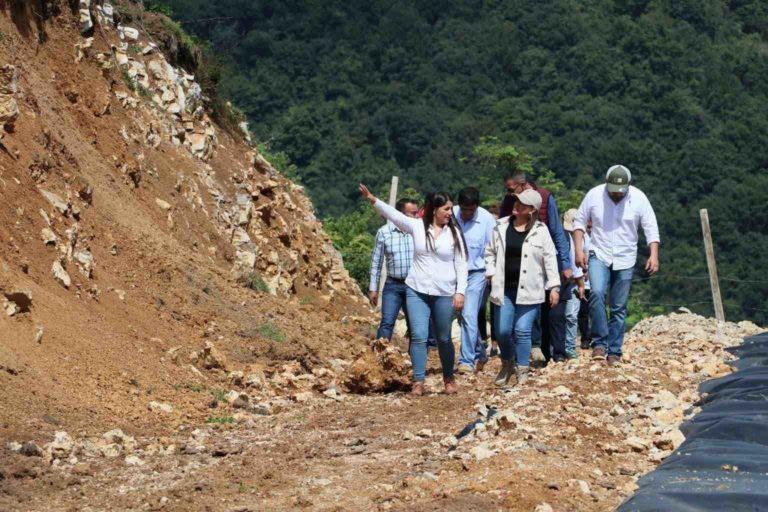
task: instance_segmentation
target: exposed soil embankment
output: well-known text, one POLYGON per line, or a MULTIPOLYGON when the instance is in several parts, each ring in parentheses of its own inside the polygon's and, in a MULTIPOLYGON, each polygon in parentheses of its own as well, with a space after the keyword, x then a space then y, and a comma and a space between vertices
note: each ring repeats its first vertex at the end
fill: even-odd
POLYGON ((245 142, 245 133, 227 133, 211 120, 206 99, 193 73, 171 64, 139 24, 120 25, 120 9, 131 9, 134 22, 141 13, 137 4, 81 1, 74 12, 66 1, 44 3, 0 2, 0 122, 3 126, 0 153, 0 341, 0 439, 50 436, 57 428, 71 431, 118 426, 137 432, 169 429, 192 418, 207 419, 211 390, 229 387, 229 372, 274 375, 285 362, 298 362, 304 373, 330 371, 330 360, 366 347, 369 312, 356 284, 349 278, 302 189, 280 175, 265 158, 245 142), (208 368, 196 355, 209 342, 227 362, 208 368), (161 418, 148 407, 152 401, 171 404, 173 412, 161 418), (206 389, 207 400, 189 389, 206 389))

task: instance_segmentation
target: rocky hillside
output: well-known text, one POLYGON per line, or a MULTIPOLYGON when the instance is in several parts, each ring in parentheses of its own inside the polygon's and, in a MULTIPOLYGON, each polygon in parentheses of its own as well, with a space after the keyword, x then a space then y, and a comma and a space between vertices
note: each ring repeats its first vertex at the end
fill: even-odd
POLYGON ((162 429, 191 418, 208 418, 212 396, 229 385, 229 374, 240 372, 255 385, 290 361, 296 375, 329 372, 330 361, 364 346, 368 310, 356 284, 348 277, 302 189, 286 179, 246 141, 250 134, 229 134, 214 123, 193 71, 172 65, 161 50, 173 37, 158 42, 139 26, 128 25, 122 10, 134 12, 141 7, 130 2, 0 1, 0 121, 3 125, 0 158, 0 343, 0 439, 98 426, 162 429))

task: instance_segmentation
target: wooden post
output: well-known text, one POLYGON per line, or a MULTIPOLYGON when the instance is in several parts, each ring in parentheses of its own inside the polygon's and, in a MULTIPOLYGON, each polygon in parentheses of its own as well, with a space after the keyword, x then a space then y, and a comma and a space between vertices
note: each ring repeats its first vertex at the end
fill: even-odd
MULTIPOLYGON (((382 271, 381 271, 378 289, 379 292, 377 302, 377 309, 381 308, 383 293, 383 289, 387 276, 386 255, 382 259, 382 271)), ((395 207, 397 200, 397 192, 399 179, 398 176, 392 176, 389 198, 388 202, 390 206, 395 207)))
POLYGON ((724 322, 725 318, 718 277, 708 214, 707 209, 701 209, 700 214, 706 255, 710 281, 716 318, 718 322, 724 322))

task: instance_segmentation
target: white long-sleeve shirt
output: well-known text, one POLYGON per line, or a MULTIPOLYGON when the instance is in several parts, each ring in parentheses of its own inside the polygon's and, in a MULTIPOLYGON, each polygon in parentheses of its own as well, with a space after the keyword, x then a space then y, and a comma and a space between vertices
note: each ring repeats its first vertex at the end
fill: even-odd
MULTIPOLYGON (((571 269, 573 273, 573 278, 577 279, 584 276, 582 269, 575 264, 575 243, 571 232, 567 232, 570 248, 569 252, 570 256, 570 260, 572 263, 571 269)), ((587 236, 585 233, 585 241, 587 236)))
MULTIPOLYGON (((467 286, 467 262, 463 247, 455 251, 454 239, 449 226, 444 227, 437 239, 433 235, 434 251, 428 247, 426 238, 427 232, 422 219, 408 217, 381 200, 377 200, 374 206, 379 213, 403 231, 412 235, 414 248, 413 260, 411 268, 406 279, 406 284, 419 293, 438 296, 452 296, 456 294, 464 294, 467 286)), ((433 234, 433 227, 429 225, 428 231, 433 234)))
POLYGON ((591 250, 602 262, 616 270, 631 268, 635 265, 637 257, 638 230, 641 226, 648 244, 660 242, 658 227, 654 211, 645 193, 631 185, 627 194, 619 203, 614 203, 607 193, 605 183, 590 190, 581 203, 574 221, 574 230, 580 230, 586 233, 587 221, 592 220, 591 241, 591 250))
MULTIPOLYGON (((583 251, 588 257, 591 246, 591 238, 589 234, 585 232, 583 236, 583 241, 582 243, 583 251)), ((591 288, 588 276, 588 272, 587 274, 583 274, 585 286, 586 291, 591 289, 591 288)))

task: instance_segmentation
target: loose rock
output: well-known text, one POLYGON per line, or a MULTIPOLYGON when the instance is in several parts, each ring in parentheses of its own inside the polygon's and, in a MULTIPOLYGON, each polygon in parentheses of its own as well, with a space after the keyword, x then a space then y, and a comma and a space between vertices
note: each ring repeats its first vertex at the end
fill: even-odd
POLYGON ((17 85, 18 75, 16 67, 12 65, 5 65, 0 68, 0 128, 6 131, 13 131, 14 125, 20 113, 18 105, 14 95, 17 93, 17 85))
POLYGON ((214 344, 208 341, 204 343, 204 348, 199 352, 195 352, 190 355, 191 359, 201 365, 205 369, 211 370, 212 369, 217 369, 226 370, 227 362, 226 358, 214 345, 214 344))
POLYGON ((148 405, 149 409, 152 411, 166 413, 173 413, 173 406, 169 404, 155 401, 151 401, 148 405))
POLYGON ((46 452, 52 459, 63 459, 68 457, 74 447, 74 442, 67 432, 61 431, 57 431, 54 435, 54 440, 50 443, 46 445, 46 452))
POLYGON ((250 401, 250 397, 245 393, 238 392, 234 390, 230 390, 225 396, 225 400, 234 408, 247 408, 250 401))
POLYGON ((44 451, 37 444, 33 442, 25 442, 21 444, 18 450, 20 454, 31 457, 41 457, 44 455, 44 451))
POLYGON ((666 432, 654 441, 654 445, 661 450, 675 450, 685 441, 685 437, 679 429, 675 428, 666 432))
POLYGON ((640 453, 648 450, 650 445, 648 441, 643 439, 636 436, 629 436, 625 441, 626 445, 632 450, 640 453))
POLYGON ((64 268, 62 264, 61 260, 55 260, 52 266, 52 272, 54 277, 63 287, 68 289, 72 284, 70 276, 64 268))
POLYGON ((470 452, 475 459, 479 461, 489 458, 495 455, 496 452, 490 448, 487 444, 483 443, 471 448, 470 452))

